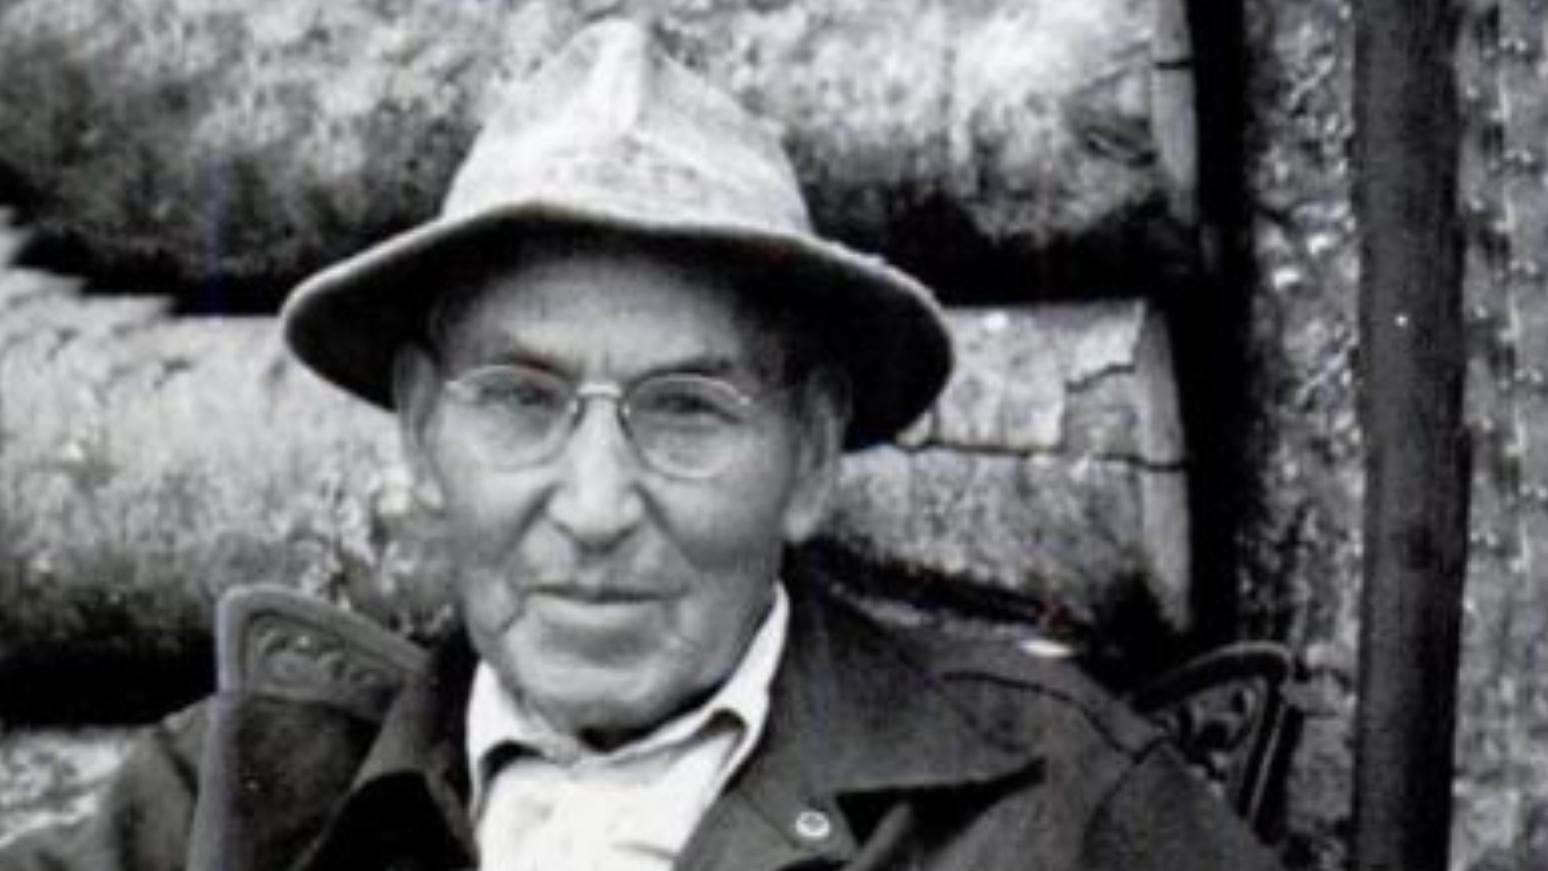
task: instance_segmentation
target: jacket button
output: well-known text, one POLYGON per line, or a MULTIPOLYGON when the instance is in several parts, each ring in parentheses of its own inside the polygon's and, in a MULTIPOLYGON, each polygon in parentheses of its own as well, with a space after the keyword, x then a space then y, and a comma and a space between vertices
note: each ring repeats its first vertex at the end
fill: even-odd
POLYGON ((797 815, 794 825, 795 832, 802 839, 808 841, 820 841, 829 837, 832 832, 832 824, 826 814, 815 810, 804 810, 797 815))

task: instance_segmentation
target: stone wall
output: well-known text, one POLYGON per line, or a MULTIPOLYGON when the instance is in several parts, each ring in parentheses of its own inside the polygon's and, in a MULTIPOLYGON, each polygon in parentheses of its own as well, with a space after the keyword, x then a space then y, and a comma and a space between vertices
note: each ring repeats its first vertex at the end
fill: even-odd
POLYGON ((1245 447, 1253 497, 1239 532, 1242 545, 1239 581, 1246 634, 1286 638, 1299 651, 1309 671, 1305 702, 1310 714, 1297 754, 1290 784, 1292 861, 1307 868, 1345 868, 1351 804, 1351 754, 1361 569, 1361 448, 1354 369, 1357 337, 1358 243, 1350 198, 1351 8, 1336 0, 1255 0, 1247 5, 1248 175, 1254 270, 1241 291, 1250 295, 1247 346, 1251 409, 1245 447))
POLYGON ((1472 871, 1537 867, 1548 865, 1548 582, 1541 548, 1548 539, 1548 260, 1543 253, 1548 229, 1548 40, 1543 29, 1543 5, 1527 0, 1470 3, 1464 15, 1459 60, 1465 125, 1462 191, 1469 240, 1466 285, 1469 325, 1468 411, 1474 447, 1470 555, 1465 606, 1454 840, 1455 865, 1472 871))

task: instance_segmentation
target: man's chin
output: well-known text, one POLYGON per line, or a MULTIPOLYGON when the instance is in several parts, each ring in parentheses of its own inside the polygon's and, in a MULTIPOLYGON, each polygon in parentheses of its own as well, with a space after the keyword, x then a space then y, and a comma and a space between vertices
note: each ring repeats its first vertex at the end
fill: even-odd
POLYGON ((667 720, 688 704, 686 699, 673 704, 664 698, 640 696, 638 683, 632 687, 619 687, 617 692, 609 692, 604 689, 583 694, 576 693, 574 685, 545 693, 541 687, 525 691, 521 697, 552 729, 579 739, 588 746, 598 750, 608 750, 648 733, 667 720))
POLYGON ((706 682, 698 667, 660 646, 662 633, 651 620, 637 625, 627 617, 618 626, 605 619, 583 630, 571 625, 564 631, 554 631, 527 613, 528 622, 481 647, 481 656, 494 667, 507 691, 561 734, 584 738, 596 747, 612 746, 650 731, 706 697, 706 682))
MULTIPOLYGON (((647 599, 594 602, 565 597, 535 596, 529 599, 521 617, 522 626, 512 629, 527 634, 544 652, 543 656, 561 663, 573 663, 576 670, 582 672, 613 670, 624 672, 639 668, 660 642, 670 622, 660 601, 647 599)), ((606 680, 603 676, 592 674, 588 678, 606 680)))

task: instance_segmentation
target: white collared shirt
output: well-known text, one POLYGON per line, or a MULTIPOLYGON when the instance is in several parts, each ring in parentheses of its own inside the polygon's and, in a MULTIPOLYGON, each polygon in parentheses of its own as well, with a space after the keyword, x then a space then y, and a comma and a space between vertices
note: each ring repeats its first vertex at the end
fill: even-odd
POLYGON ((491 668, 482 662, 476 670, 468 708, 467 744, 473 784, 473 810, 482 871, 662 871, 671 867, 701 818, 760 740, 768 717, 769 689, 784 648, 789 619, 788 596, 776 582, 773 605, 734 671, 710 699, 634 741, 604 753, 588 752, 578 742, 556 735, 504 690, 491 668), (499 757, 514 744, 522 749, 502 766, 499 757))

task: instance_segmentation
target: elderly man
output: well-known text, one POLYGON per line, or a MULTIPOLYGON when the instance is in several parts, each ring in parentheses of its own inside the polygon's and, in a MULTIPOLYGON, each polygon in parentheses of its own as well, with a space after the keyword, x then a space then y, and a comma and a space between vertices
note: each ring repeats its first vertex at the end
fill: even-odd
POLYGON ((533 78, 514 90, 474 144, 437 219, 327 270, 300 286, 282 316, 287 339, 302 361, 350 392, 396 411, 419 499, 445 522, 462 630, 425 658, 343 616, 318 622, 343 628, 327 668, 273 665, 285 622, 225 629, 221 695, 159 726, 125 766, 98 821, 71 836, 39 834, 0 858, 0 868, 499 869, 1234 869, 1274 867, 1238 821, 1186 772, 1158 734, 1060 663, 1036 660, 1013 648, 882 627, 831 598, 821 580, 791 574, 781 553, 819 524, 843 452, 885 440, 927 407, 950 370, 949 342, 930 294, 907 276, 812 234, 790 167, 775 140, 729 99, 664 55, 635 24, 609 22, 588 28, 533 78))

